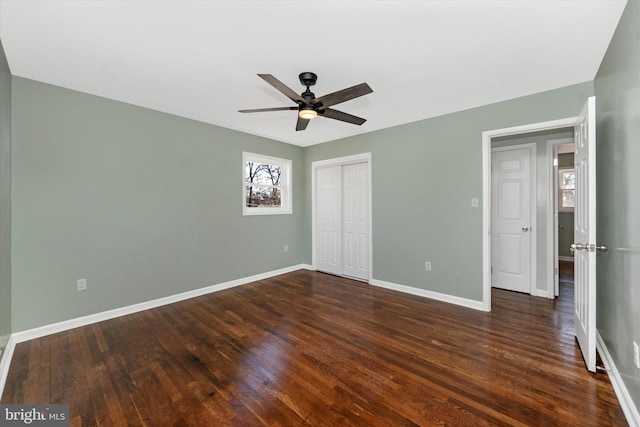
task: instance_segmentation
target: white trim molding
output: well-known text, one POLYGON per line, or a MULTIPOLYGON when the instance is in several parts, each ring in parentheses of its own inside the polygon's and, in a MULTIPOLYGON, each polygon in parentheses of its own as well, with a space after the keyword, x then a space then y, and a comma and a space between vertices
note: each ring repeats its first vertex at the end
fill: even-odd
POLYGON ((3 394, 4 388, 9 370, 15 347, 16 342, 13 335, 11 335, 8 340, 4 351, 0 359, 0 400, 3 394))
POLYGON ((10 336, 3 356, 0 362, 0 399, 3 392, 11 361, 16 344, 38 338, 103 321, 178 302, 265 279, 302 269, 312 270, 312 266, 308 264, 300 264, 254 275, 202 288, 115 309, 97 313, 44 326, 14 333, 10 336))
POLYGON ((614 362, 599 331, 597 329, 596 334, 597 348, 608 374, 609 379, 630 427, 640 427, 640 414, 616 367, 614 362))
POLYGON ((123 316, 158 307, 212 293, 279 275, 302 269, 311 269, 310 265, 302 264, 297 265, 259 274, 181 293, 144 302, 110 310, 89 315, 23 331, 17 332, 12 335, 16 343, 19 343, 79 327, 123 316))
POLYGON ((547 248, 547 264, 553 268, 548 268, 546 276, 548 290, 549 290, 547 297, 552 299, 559 295, 559 274, 557 261, 562 260, 563 257, 559 257, 557 220, 558 200, 557 194, 558 180, 557 170, 558 172, 558 147, 574 142, 574 137, 550 140, 546 140, 547 153, 546 157, 548 185, 547 198, 547 238, 546 242, 547 248))
POLYGON ((402 285, 375 279, 371 279, 369 283, 374 286, 392 290, 404 293, 427 298, 447 303, 449 303, 477 310, 485 311, 483 302, 440 293, 434 291, 426 290, 405 285, 402 285))
POLYGON ((482 304, 485 311, 491 311, 491 218, 491 139, 496 137, 514 135, 531 132, 574 126, 578 120, 577 116, 563 119, 492 130, 482 132, 482 184, 483 192, 482 196, 483 216, 483 226, 482 230, 483 236, 483 299, 482 304))
POLYGON ((292 196, 293 192, 292 183, 292 160, 263 155, 247 152, 242 152, 243 168, 243 181, 242 194, 243 200, 243 216, 260 215, 292 214, 293 210, 292 205, 292 196), (278 188, 281 192, 281 207, 251 207, 247 206, 246 193, 247 186, 256 186, 264 188, 278 188), (281 173, 280 178, 280 183, 275 185, 267 185, 251 182, 247 182, 246 169, 247 162, 251 162, 281 167, 280 168, 281 173))
POLYGON ((545 298, 549 298, 548 293, 549 291, 545 289, 536 289, 535 291, 530 294, 533 296, 545 298))

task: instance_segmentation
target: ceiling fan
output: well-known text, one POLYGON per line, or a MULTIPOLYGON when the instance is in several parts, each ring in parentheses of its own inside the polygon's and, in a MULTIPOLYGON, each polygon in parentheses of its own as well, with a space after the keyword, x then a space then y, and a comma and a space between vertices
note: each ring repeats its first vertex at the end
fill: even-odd
POLYGON ((298 117, 296 127, 296 131, 300 131, 305 130, 310 120, 320 116, 346 122, 357 125, 361 125, 367 120, 362 118, 330 108, 329 107, 343 102, 374 92, 367 83, 364 83, 316 98, 314 93, 310 91, 309 87, 315 85, 317 80, 317 74, 310 72, 304 72, 299 75, 299 79, 302 85, 306 86, 306 90, 299 95, 287 86, 270 74, 257 74, 263 79, 298 105, 295 107, 281 107, 239 110, 242 113, 266 112, 273 111, 298 110, 298 117))

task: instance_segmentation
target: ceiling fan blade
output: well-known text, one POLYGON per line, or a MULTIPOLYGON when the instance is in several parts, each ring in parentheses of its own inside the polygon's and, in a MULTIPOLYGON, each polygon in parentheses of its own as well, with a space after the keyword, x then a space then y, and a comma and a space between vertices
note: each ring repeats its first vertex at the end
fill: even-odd
POLYGON ((325 95, 315 99, 314 98, 313 104, 321 103, 324 108, 334 105, 359 97, 373 92, 373 91, 366 82, 358 85, 325 95))
POLYGON ((239 112, 244 113, 265 112, 276 111, 279 111, 298 110, 298 107, 275 107, 271 108, 250 109, 241 110, 238 110, 239 112))
POLYGON ((269 74, 258 74, 259 78, 260 77, 275 88, 286 96, 293 101, 297 103, 301 102, 304 103, 305 101, 302 97, 290 88, 273 76, 269 74))
POLYGON ((358 125, 362 125, 367 120, 344 112, 329 108, 326 108, 324 112, 320 111, 318 113, 324 117, 342 121, 353 124, 358 125))
POLYGON ((296 131, 300 131, 305 130, 310 120, 298 117, 297 123, 296 126, 296 131))

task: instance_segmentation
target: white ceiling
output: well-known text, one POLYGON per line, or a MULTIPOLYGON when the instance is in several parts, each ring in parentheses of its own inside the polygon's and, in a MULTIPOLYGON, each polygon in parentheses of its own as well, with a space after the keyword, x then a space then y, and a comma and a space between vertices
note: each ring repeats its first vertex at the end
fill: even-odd
POLYGON ((12 74, 165 112, 301 146, 307 146, 595 79, 594 78, 627 1, 613 0, 386 1, 53 1, 0 0, 0 35, 12 74), (312 90, 319 96, 367 81, 374 93, 333 107, 369 120, 360 127, 322 117, 311 122, 306 131, 295 132, 296 111, 240 114, 239 109, 296 105, 257 76, 257 72, 271 74, 299 93, 304 90, 297 79, 301 71, 313 71, 320 77, 312 90))

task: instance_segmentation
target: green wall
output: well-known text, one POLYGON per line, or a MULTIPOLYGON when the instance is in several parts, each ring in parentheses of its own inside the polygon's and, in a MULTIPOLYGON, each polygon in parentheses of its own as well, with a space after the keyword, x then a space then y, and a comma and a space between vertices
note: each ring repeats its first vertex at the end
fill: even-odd
POLYGON ((0 42, 0 354, 4 355, 4 351, 8 338, 12 331, 11 320, 12 311, 11 298, 11 85, 11 75, 1 41, 0 42))
MULTIPOLYGON (((502 128, 577 116, 588 97, 593 95, 593 82, 580 84, 459 112, 396 127, 308 147, 305 152, 306 158, 307 206, 311 206, 311 163, 315 161, 365 152, 372 152, 372 174, 373 278, 379 280, 478 301, 482 301, 482 208, 471 208, 471 197, 482 198, 482 132, 502 128), (424 271, 424 260, 432 261, 432 272, 424 271)), ((309 252, 307 257, 311 260, 311 219, 308 214, 305 229, 309 252)))
POLYGON ((598 284, 597 301, 597 327, 635 404, 636 408, 640 408, 640 370, 632 364, 633 355, 632 342, 640 343, 640 172, 639 165, 640 155, 640 1, 629 1, 595 79, 597 131, 597 207, 598 244, 608 245, 612 250, 597 257, 598 284))
POLYGON ((302 263, 311 263, 310 166, 311 161, 372 151, 374 278, 478 301, 482 299, 482 210, 470 207, 470 197, 481 197, 481 131, 577 115, 584 100, 594 92, 590 82, 307 148, 298 147, 13 76, 12 255, 12 330, 16 332, 302 263), (293 159, 294 215, 243 217, 241 213, 242 150, 293 159), (75 281, 86 277, 89 289, 78 293, 75 281), (433 272, 424 272, 424 260, 433 261, 433 272))
POLYGON ((469 206, 471 197, 481 198, 481 133, 487 130, 575 116, 594 87, 589 82, 319 145, 305 149, 25 79, 13 77, 13 308, 14 332, 178 293, 291 265, 311 262, 310 163, 315 160, 372 151, 373 227, 373 278, 478 301, 482 300, 482 209, 469 206), (294 215, 246 218, 241 215, 241 152, 245 150, 294 160, 294 215), (88 291, 78 292, 74 289, 78 278, 88 278, 88 291), (424 272, 424 260, 432 261, 433 272, 424 272), (283 244, 289 244, 289 253, 282 252, 283 244), (228 184, 237 178, 238 186, 228 184))
POLYGON ((562 153, 558 155, 558 167, 561 168, 573 168, 574 166, 574 154, 572 153, 562 153))
POLYGON ((303 229, 306 215, 304 193, 306 189, 302 148, 13 76, 13 163, 12 167, 13 205, 12 291, 14 332, 125 306, 303 263, 307 260, 303 229), (293 160, 293 215, 242 216, 242 150, 293 160), (75 281, 87 278, 89 289, 78 293, 75 281), (290 247, 287 253, 282 250, 285 243, 290 247))
POLYGON ((574 213, 566 212, 560 212, 558 215, 558 223, 565 226, 559 230, 558 237, 558 241, 559 247, 558 251, 560 256, 565 257, 573 257, 573 254, 570 249, 570 245, 573 243, 574 237, 574 213))

